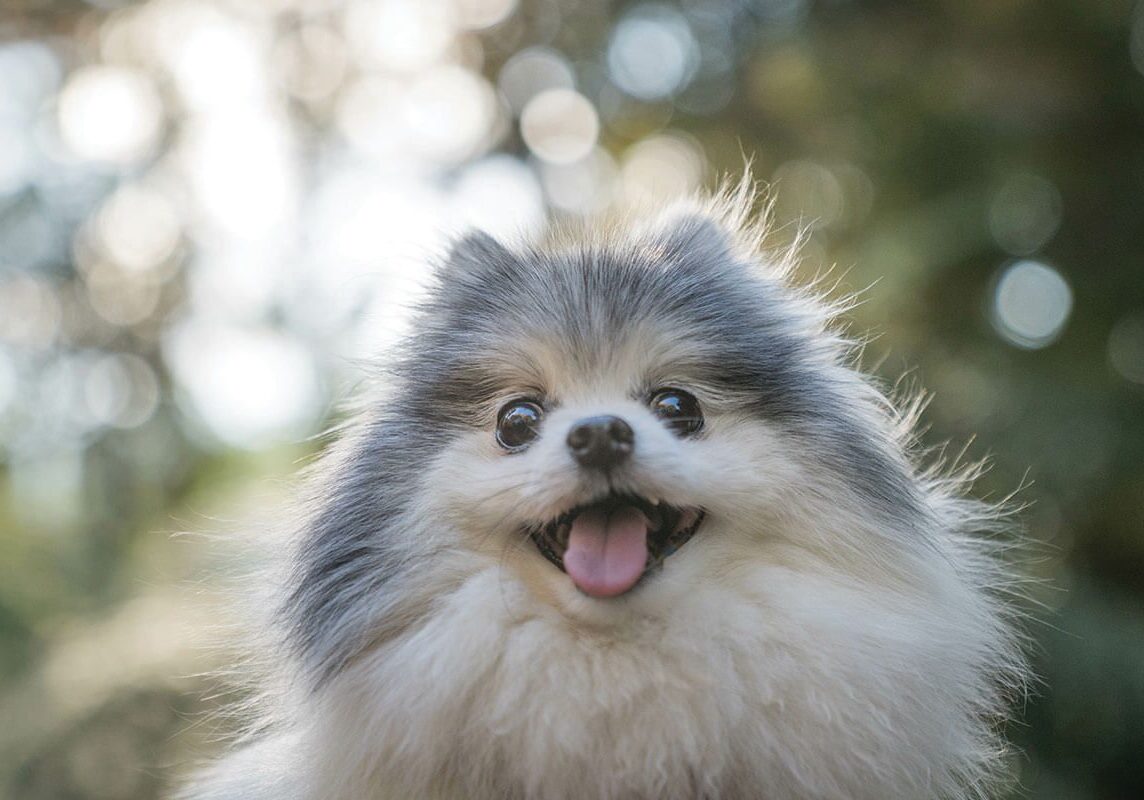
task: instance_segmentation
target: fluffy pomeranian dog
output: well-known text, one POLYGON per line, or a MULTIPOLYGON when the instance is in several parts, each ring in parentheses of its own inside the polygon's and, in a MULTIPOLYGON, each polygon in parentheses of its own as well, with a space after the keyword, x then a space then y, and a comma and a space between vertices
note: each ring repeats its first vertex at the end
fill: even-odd
POLYGON ((1006 751, 998 729, 1023 682, 1024 665, 1007 594, 1014 581, 997 552, 998 510, 964 495, 965 476, 921 467, 912 453, 911 413, 897 411, 853 365, 853 346, 836 330, 836 309, 791 279, 790 257, 777 257, 761 245, 762 225, 745 223, 753 197, 743 190, 676 206, 653 217, 515 250, 477 232, 455 242, 386 386, 319 465, 274 616, 278 680, 247 742, 197 779, 184 796, 198 800, 379 800, 391 798, 728 798, 868 800, 987 797, 996 789, 1006 751))

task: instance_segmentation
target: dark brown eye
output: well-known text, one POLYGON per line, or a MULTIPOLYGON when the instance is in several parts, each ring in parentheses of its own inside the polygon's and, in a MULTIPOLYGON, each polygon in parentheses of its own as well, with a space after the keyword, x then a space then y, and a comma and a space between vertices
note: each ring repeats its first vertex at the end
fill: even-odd
POLYGON ((506 450, 513 451, 522 449, 538 435, 543 410, 539 404, 525 400, 514 400, 505 405, 499 412, 496 433, 497 442, 506 450))
POLYGON ((698 400, 691 394, 680 389, 664 388, 654 393, 649 404, 652 412, 658 417, 678 436, 688 436, 700 431, 704 421, 698 400))

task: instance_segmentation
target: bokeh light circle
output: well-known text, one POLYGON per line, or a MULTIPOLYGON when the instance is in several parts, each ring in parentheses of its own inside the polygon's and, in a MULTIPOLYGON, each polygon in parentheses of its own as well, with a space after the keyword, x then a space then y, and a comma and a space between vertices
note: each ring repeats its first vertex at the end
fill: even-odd
POLYGON ((59 97, 59 122, 62 138, 70 150, 82 159, 127 164, 147 156, 157 143, 162 125, 162 105, 157 92, 146 74, 125 67, 107 66, 89 66, 76 71, 70 76, 59 97))
POLYGON ((989 209, 989 226, 993 237, 1002 248, 1011 254, 1019 256, 1032 254, 1051 240, 1060 224, 1062 216, 1062 201, 1059 191, 1047 178, 1031 173, 1017 173, 1004 182, 995 195, 989 209))
POLYGON ((103 252, 117 264, 130 271, 139 272, 153 269, 161 264, 175 251, 180 239, 181 223, 177 210, 166 195, 149 187, 135 184, 124 184, 111 194, 98 213, 95 220, 98 239, 103 252))
POLYGON ((359 60, 363 65, 408 72, 424 69, 438 61, 454 39, 454 25, 456 21, 451 3, 441 0, 357 0, 348 5, 345 14, 345 34, 359 60))
POLYGON ((1036 349, 1044 347, 1056 340, 1064 328, 1072 309, 1073 297, 1071 289, 1059 272, 1044 263, 1028 260, 1023 260, 1007 266, 997 282, 993 297, 992 318, 995 329, 1010 343, 1026 349, 1036 349))
POLYGON ((497 121, 498 110, 493 89, 483 77, 468 69, 454 65, 435 67, 421 76, 402 99, 401 120, 406 126, 410 145, 428 158, 439 163, 456 163, 479 153, 488 142, 497 121))
POLYGON ((88 366, 83 377, 83 398, 94 423, 122 428, 133 428, 143 424, 155 413, 160 397, 158 380, 151 367, 140 357, 127 353, 114 353, 101 356, 88 366))
POLYGON ((534 96, 548 89, 574 89, 575 78, 571 64, 560 52, 544 47, 532 47, 515 54, 502 67, 498 76, 498 87, 514 112, 519 114, 534 96))
POLYGON ((615 28, 608 46, 607 62, 612 79, 623 90, 634 97, 644 100, 656 100, 671 96, 686 86, 698 67, 699 48, 687 19, 675 9, 657 4, 645 4, 637 7, 628 12, 615 28))
POLYGON ((542 168, 542 179, 549 203, 555 208, 577 214, 590 214, 602 211, 614 201, 618 169, 615 161, 607 151, 600 147, 594 147, 590 153, 580 160, 566 164, 545 164, 542 168))
POLYGON ((517 159, 504 155, 495 155, 470 165, 459 177, 452 191, 452 217, 461 225, 482 230, 492 235, 509 240, 538 234, 545 224, 543 195, 535 173, 517 159))
POLYGON ((529 149, 540 159, 547 162, 561 164, 574 162, 588 154, 596 143, 599 133, 599 120, 595 108, 584 96, 570 89, 550 89, 535 96, 528 103, 521 114, 521 134, 529 149))
POLYGON ((517 0, 454 0, 454 7, 458 15, 459 21, 462 26, 469 29, 481 29, 491 27, 502 22, 512 14, 517 5, 517 0))
POLYGON ((266 328, 191 321, 171 330, 164 342, 164 354, 178 385, 180 402, 188 402, 189 410, 222 442, 232 446, 256 449, 274 442, 307 435, 322 412, 322 393, 320 379, 311 353, 294 338, 266 328))
POLYGON ((780 215, 787 219, 798 219, 811 228, 827 228, 842 219, 846 211, 846 196, 840 179, 829 167, 811 160, 800 159, 786 162, 776 170, 774 176, 780 215))
POLYGON ((1114 369, 1124 378, 1133 383, 1144 384, 1144 312, 1126 317, 1117 322, 1110 333, 1108 345, 1109 359, 1114 369))
POLYGON ((706 159, 701 147, 692 137, 679 133, 665 133, 653 136, 636 143, 624 153, 620 170, 623 198, 628 204, 636 206, 652 204, 691 193, 700 187, 706 174, 706 159))

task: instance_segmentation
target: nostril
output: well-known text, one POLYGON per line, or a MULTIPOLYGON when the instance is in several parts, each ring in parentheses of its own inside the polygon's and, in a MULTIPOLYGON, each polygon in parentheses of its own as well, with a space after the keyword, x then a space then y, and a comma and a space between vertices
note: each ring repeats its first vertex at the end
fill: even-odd
POLYGON ((592 438, 592 432, 588 426, 582 424, 578 424, 571 429, 567 437, 567 443, 570 448, 575 451, 582 450, 590 446, 592 438))
POLYGON ((608 468, 616 465, 626 459, 632 451, 634 443, 634 432, 627 422, 615 416, 598 416, 580 420, 570 430, 566 438, 566 442, 574 458, 583 466, 598 468, 608 468))
POLYGON ((619 417, 612 417, 608 425, 608 431, 614 443, 630 445, 634 443, 634 432, 628 423, 619 417))

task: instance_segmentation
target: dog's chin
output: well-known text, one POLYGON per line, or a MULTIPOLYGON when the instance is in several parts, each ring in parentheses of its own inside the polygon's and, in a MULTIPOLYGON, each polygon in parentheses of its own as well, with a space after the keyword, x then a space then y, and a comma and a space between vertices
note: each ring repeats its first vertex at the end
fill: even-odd
POLYGON ((706 517, 705 511, 699 507, 673 505, 658 498, 626 493, 612 493, 572 507, 546 521, 525 527, 527 534, 541 555, 582 594, 605 601, 625 596, 634 591, 652 577, 676 551, 685 546, 700 529, 706 517))

